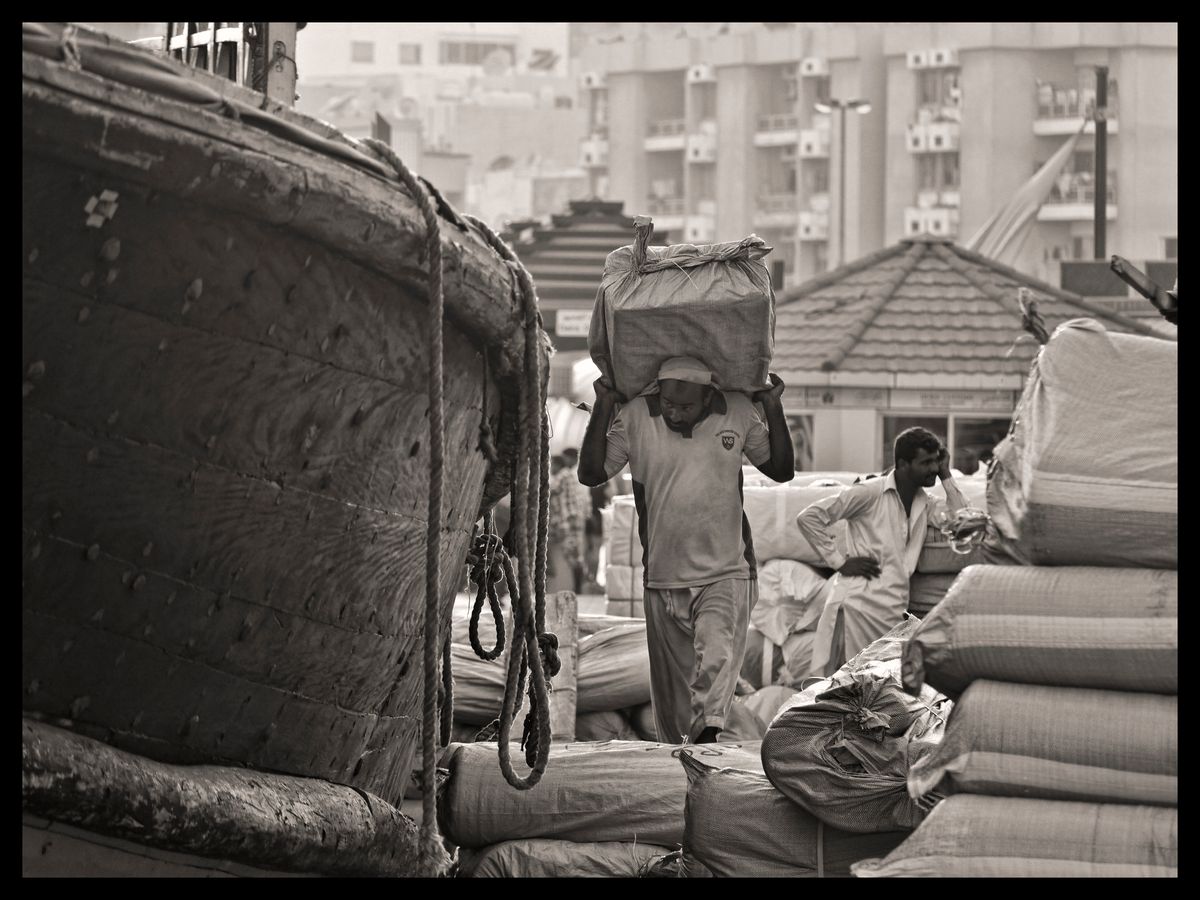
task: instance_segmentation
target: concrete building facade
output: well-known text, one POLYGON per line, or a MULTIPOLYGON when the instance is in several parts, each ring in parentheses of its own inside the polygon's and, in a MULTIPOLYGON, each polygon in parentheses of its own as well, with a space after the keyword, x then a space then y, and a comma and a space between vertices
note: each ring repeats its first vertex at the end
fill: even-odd
MULTIPOLYGON (((647 31, 635 24, 576 39, 578 77, 588 125, 579 153, 595 194, 625 202, 627 211, 652 214, 674 241, 730 240, 756 232, 777 247, 771 259, 790 285, 903 238, 926 233, 964 243, 1094 112, 1096 66, 1109 69, 1107 249, 1134 259, 1177 255, 1178 201, 1178 28, 1170 23, 744 23, 717 28, 647 31), (828 98, 869 101, 870 112, 818 113, 813 104, 828 98)), ((1094 126, 1089 125, 1024 242, 1008 260, 1020 270, 1056 283, 1058 261, 1092 257, 1094 126)))

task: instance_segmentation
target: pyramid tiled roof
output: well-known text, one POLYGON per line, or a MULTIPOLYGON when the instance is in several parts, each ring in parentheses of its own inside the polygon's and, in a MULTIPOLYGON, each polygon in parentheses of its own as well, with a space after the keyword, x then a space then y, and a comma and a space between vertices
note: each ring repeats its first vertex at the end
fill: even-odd
POLYGON ((1018 387, 1039 345, 1022 327, 1018 288, 1028 288, 1049 333, 1067 319, 1097 317, 1108 329, 1163 337, 1154 311, 1147 305, 1148 318, 1125 316, 946 241, 918 237, 882 249, 783 292, 777 298, 774 369, 795 383, 834 383, 905 387, 1018 387))

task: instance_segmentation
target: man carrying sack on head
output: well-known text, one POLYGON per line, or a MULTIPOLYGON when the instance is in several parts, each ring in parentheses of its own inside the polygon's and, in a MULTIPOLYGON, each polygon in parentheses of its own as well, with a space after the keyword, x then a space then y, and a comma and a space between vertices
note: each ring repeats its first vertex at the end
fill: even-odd
POLYGON ((691 357, 677 357, 662 363, 655 382, 611 416, 619 398, 602 378, 595 383, 596 399, 581 450, 579 477, 584 485, 599 486, 630 464, 645 568, 644 605, 650 658, 652 699, 659 741, 713 743, 725 724, 743 659, 750 610, 756 601, 756 570, 751 533, 742 509, 742 455, 774 481, 787 482, 794 476, 793 449, 780 398, 785 385, 772 373, 771 387, 752 396, 719 390, 707 365, 691 357), (766 422, 753 404, 761 403, 766 422))

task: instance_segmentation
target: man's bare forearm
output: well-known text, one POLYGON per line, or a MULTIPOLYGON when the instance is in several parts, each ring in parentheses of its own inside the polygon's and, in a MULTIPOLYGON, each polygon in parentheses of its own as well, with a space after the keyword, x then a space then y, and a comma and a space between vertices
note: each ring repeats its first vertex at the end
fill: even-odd
POLYGON ((598 396, 590 416, 580 453, 578 476, 581 483, 589 487, 595 487, 607 481, 605 466, 607 451, 607 434, 616 402, 609 396, 598 396))
POLYGON ((768 398, 762 403, 769 431, 770 458, 769 463, 772 478, 781 482, 791 481, 795 473, 793 444, 781 401, 777 398, 768 398))

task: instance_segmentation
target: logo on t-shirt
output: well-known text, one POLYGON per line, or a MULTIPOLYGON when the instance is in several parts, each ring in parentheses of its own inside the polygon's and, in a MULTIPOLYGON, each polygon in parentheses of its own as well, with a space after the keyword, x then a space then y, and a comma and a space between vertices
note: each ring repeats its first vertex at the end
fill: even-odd
POLYGON ((740 436, 737 432, 728 430, 726 430, 719 433, 722 445, 725 450, 729 451, 733 449, 736 441, 740 436))

